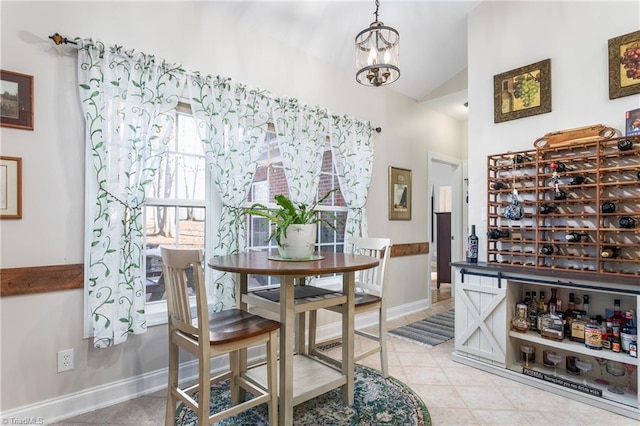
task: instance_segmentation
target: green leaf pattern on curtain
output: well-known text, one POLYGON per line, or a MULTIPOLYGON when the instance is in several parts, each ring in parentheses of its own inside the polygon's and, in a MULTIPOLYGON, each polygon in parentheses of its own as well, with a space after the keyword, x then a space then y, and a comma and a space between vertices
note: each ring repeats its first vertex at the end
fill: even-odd
POLYGON ((272 111, 277 135, 278 144, 283 163, 283 167, 289 190, 289 197, 293 202, 311 205, 317 195, 326 137, 328 132, 328 115, 326 111, 319 108, 312 108, 300 104, 296 99, 280 98, 276 100, 272 111))
POLYGON ((366 206, 368 191, 372 175, 374 148, 372 134, 373 129, 371 125, 346 116, 331 116, 331 143, 332 153, 342 193, 348 208, 347 220, 345 230, 345 247, 348 248, 348 242, 351 237, 368 237, 366 206))
MULTIPOLYGON (((196 119, 198 131, 205 148, 206 155, 213 157, 214 186, 222 201, 222 210, 218 224, 213 255, 223 255, 236 253, 245 248, 245 218, 242 212, 242 205, 246 198, 256 171, 270 116, 270 101, 265 92, 249 89, 241 84, 231 82, 228 78, 194 75, 189 80, 190 94, 193 114, 196 119)), ((209 287, 209 300, 213 302, 213 311, 219 311, 236 306, 235 275, 212 270, 214 285, 209 287)))
POLYGON ((78 59, 79 93, 86 122, 86 138, 88 159, 87 174, 96 178, 87 188, 87 217, 92 224, 87 276, 88 298, 93 325, 94 346, 98 348, 110 347, 126 340, 129 333, 138 334, 147 331, 144 312, 146 297, 141 266, 143 253, 142 240, 143 227, 141 207, 152 184, 161 156, 166 148, 168 133, 173 124, 174 112, 185 81, 184 70, 151 55, 133 51, 124 51, 122 47, 105 45, 91 39, 79 40, 78 59))

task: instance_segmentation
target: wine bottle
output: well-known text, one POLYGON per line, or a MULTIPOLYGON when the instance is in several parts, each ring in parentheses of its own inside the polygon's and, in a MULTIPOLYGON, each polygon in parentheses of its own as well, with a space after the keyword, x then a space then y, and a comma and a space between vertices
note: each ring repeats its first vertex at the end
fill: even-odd
POLYGON ((633 228, 635 225, 637 221, 635 218, 628 216, 624 216, 619 219, 619 226, 622 228, 633 228))
POLYGON ((581 241, 583 237, 588 237, 587 233, 570 232, 565 235, 565 240, 568 242, 574 243, 579 242, 581 241))
POLYGON ((560 172, 561 173, 566 171, 567 169, 566 165, 564 163, 560 162, 552 162, 549 166, 550 168, 556 172, 560 172))
POLYGON ((556 200, 565 200, 567 197, 567 192, 559 188, 553 191, 553 198, 556 200))
POLYGON ((543 244, 540 250, 540 253, 544 255, 551 255, 555 252, 557 252, 557 250, 555 250, 554 246, 549 244, 543 244))
POLYGON ((616 205, 612 202, 603 202, 601 205, 601 212, 604 213, 614 213, 616 209, 616 205))
POLYGON ((519 154, 517 154, 513 157, 513 161, 516 163, 520 163, 527 162, 534 160, 531 157, 519 154))
POLYGON ((471 233, 468 237, 468 241, 467 262, 470 263, 478 263, 478 238, 475 233, 475 225, 471 225, 471 233))
POLYGON ((617 144, 618 150, 623 151, 627 151, 632 149, 633 147, 633 142, 629 139, 620 139, 617 144))
POLYGON ((491 240, 497 240, 501 238, 506 238, 510 236, 510 234, 509 230, 501 230, 494 228, 490 229, 487 233, 487 237, 491 240))
POLYGON ((509 187, 504 182, 496 181, 490 183, 490 189, 493 190, 497 190, 506 189, 509 187))
POLYGON ((569 184, 572 185, 579 185, 584 183, 585 181, 585 177, 577 175, 574 175, 569 177, 569 184))
POLYGON ((555 205, 551 204, 543 204, 538 207, 538 212, 541 214, 547 214, 557 212, 558 208, 555 205))
POLYGON ((601 257, 604 258, 610 259, 611 258, 615 258, 619 256, 620 250, 618 247, 612 246, 607 246, 603 248, 601 252, 601 257))

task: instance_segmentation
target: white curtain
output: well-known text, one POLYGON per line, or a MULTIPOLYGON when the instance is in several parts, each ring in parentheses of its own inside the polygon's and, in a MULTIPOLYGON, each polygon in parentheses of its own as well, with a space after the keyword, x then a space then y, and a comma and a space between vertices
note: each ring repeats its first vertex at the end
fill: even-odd
POLYGON ((366 206, 368 191, 372 175, 374 149, 371 125, 345 116, 331 116, 331 146, 334 163, 336 167, 342 194, 348 207, 348 211, 345 232, 345 251, 349 246, 348 242, 351 237, 368 237, 366 206))
POLYGON ((312 204, 317 194, 326 138, 328 130, 328 116, 326 111, 318 108, 313 108, 300 104, 296 99, 280 98, 275 101, 273 109, 273 114, 280 153, 282 158, 284 171, 289 190, 289 198, 295 203, 312 204))
MULTIPOLYGON (((189 81, 191 105, 200 136, 204 144, 206 155, 213 157, 214 185, 222 201, 222 209, 215 239, 216 243, 212 256, 236 253, 245 246, 245 220, 242 214, 242 203, 245 201, 256 171, 270 116, 269 98, 262 92, 251 89, 222 77, 203 77, 195 74, 189 81)), ((210 288, 209 300, 213 302, 213 310, 218 311, 235 307, 235 276, 231 274, 215 271, 214 286, 210 288)))
POLYGON ((145 291, 142 269, 142 206, 167 143, 167 135, 173 124, 175 106, 184 87, 185 75, 181 68, 153 56, 116 46, 107 46, 91 39, 79 40, 78 57, 79 93, 86 122, 87 176, 92 177, 86 191, 87 217, 91 227, 91 234, 87 267, 89 309, 92 317, 95 348, 105 348, 125 341, 129 333, 138 334, 146 331, 145 310, 145 291))

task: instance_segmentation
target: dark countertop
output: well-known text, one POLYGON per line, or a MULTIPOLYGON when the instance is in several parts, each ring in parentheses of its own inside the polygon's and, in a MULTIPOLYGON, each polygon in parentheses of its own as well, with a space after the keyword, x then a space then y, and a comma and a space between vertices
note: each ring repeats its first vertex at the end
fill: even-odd
POLYGON ((488 273, 510 273, 526 275, 531 275, 556 279, 561 279, 577 281, 583 281, 600 283, 601 285, 612 284, 621 284, 635 286, 640 286, 640 275, 624 274, 606 274, 591 272, 585 272, 577 270, 573 271, 564 269, 548 268, 520 267, 511 265, 480 262, 478 263, 469 263, 461 261, 462 262, 451 262, 450 265, 454 267, 471 269, 484 271, 488 273))

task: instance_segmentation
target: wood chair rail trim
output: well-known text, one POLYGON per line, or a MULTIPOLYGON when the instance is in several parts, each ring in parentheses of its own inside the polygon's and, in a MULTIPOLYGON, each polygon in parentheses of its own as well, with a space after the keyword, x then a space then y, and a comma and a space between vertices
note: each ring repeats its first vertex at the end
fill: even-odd
MULTIPOLYGON (((62 265, 40 266, 13 268, 0 268, 0 297, 40 293, 64 290, 81 289, 84 285, 84 264, 66 264, 62 265)), ((399 257, 425 254, 429 254, 429 242, 424 242, 415 243, 395 244, 391 246, 390 257, 399 257)))

